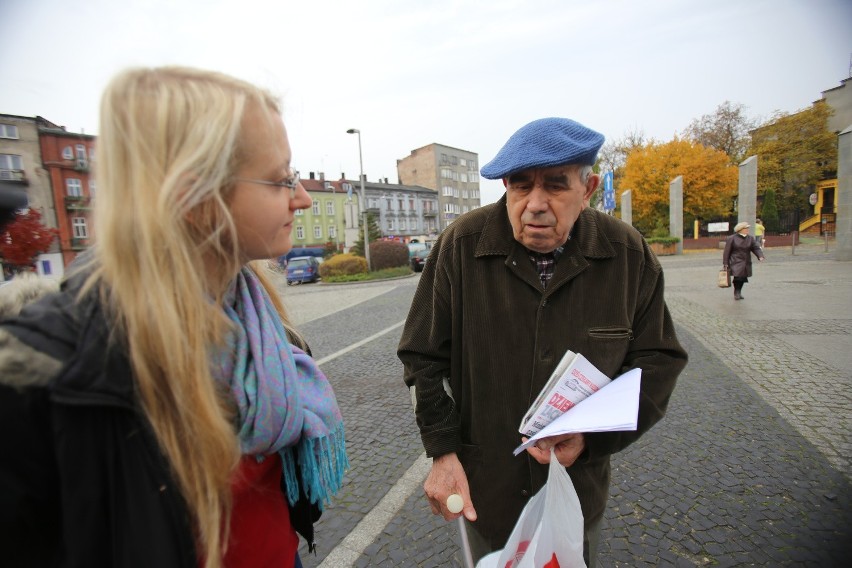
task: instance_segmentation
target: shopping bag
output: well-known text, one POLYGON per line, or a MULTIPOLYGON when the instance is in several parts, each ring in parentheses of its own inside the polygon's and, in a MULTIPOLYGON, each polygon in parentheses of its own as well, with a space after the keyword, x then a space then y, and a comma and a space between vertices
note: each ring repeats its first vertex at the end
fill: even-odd
POLYGON ((731 282, 730 273, 727 269, 721 269, 718 274, 718 283, 717 281, 719 287, 726 288, 731 286, 731 282))
POLYGON ((586 568, 583 556, 583 545, 584 523, 579 499, 567 471, 558 462, 552 450, 547 483, 525 506, 503 550, 489 554, 479 561, 476 568, 586 568))

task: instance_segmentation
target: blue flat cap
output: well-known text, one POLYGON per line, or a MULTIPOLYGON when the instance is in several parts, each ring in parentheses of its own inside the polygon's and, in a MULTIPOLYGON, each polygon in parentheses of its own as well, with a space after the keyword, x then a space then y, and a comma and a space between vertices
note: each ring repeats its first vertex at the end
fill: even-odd
POLYGON ((545 168, 568 164, 594 165, 597 154, 605 139, 603 135, 571 119, 553 117, 535 120, 522 127, 512 135, 493 160, 481 168, 481 176, 487 179, 500 179, 513 173, 532 168, 545 168))

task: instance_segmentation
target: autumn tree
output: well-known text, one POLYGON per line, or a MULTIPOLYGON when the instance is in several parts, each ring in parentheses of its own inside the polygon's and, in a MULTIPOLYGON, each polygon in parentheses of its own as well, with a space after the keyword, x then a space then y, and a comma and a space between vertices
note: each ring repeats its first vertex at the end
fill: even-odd
POLYGON ((17 269, 33 267, 39 254, 46 252, 59 234, 56 229, 48 228, 41 223, 41 213, 34 209, 28 209, 23 213, 18 213, 13 221, 6 226, 4 231, 0 235, 0 256, 6 265, 17 269))
POLYGON ((754 120, 749 119, 746 115, 744 105, 726 101, 719 105, 714 113, 704 115, 700 118, 693 120, 683 133, 684 138, 707 147, 716 149, 728 155, 732 164, 738 164, 745 159, 747 150, 750 144, 750 133, 757 125, 754 120))
POLYGON ((710 219, 728 216, 737 190, 738 171, 724 152, 685 140, 676 138, 668 143, 651 143, 631 151, 624 166, 624 176, 616 192, 619 196, 627 189, 633 189, 632 200, 633 223, 644 235, 649 235, 657 226, 668 226, 669 214, 669 183, 678 176, 683 176, 684 225, 689 228, 695 219, 710 219))
POLYGON ((835 175, 837 159, 837 136, 828 130, 828 120, 833 110, 823 102, 818 102, 809 108, 794 114, 779 113, 765 124, 752 132, 752 142, 748 155, 758 155, 758 195, 764 195, 769 188, 775 191, 778 210, 785 212, 808 208, 807 199, 815 184, 826 177, 835 175))

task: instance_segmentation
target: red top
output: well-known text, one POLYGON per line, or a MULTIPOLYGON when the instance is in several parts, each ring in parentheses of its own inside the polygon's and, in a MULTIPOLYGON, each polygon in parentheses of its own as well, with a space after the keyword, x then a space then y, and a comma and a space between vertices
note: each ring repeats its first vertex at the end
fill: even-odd
POLYGON ((298 537, 290 522, 286 498, 281 489, 282 467, 280 456, 276 453, 258 463, 254 456, 243 456, 232 482, 233 505, 229 541, 223 564, 227 568, 244 568, 262 566, 274 566, 284 568, 293 568, 299 542, 298 537))

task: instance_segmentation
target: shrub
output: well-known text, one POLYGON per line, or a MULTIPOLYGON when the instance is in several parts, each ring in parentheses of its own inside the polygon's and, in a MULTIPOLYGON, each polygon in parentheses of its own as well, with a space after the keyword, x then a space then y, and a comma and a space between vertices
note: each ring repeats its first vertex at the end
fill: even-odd
POLYGON ((660 237, 651 237, 646 239, 647 244, 652 244, 656 243, 664 245, 669 245, 678 243, 681 240, 677 237, 671 236, 664 236, 660 237))
POLYGON ((345 275, 351 275, 368 272, 366 259, 352 254, 339 254, 330 258, 321 264, 319 269, 320 275, 323 279, 330 277, 345 275))
POLYGON ((409 265, 409 254, 408 247, 403 243, 395 241, 377 241, 370 243, 370 249, 371 269, 374 271, 391 268, 409 265))

